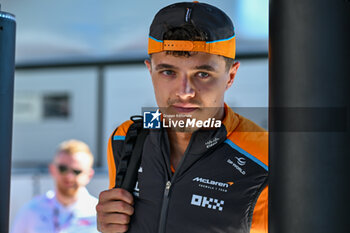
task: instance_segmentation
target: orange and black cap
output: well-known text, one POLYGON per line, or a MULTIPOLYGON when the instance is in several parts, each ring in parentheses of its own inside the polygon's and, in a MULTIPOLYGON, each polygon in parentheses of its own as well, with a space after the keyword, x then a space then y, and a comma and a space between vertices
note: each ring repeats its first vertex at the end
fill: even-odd
POLYGON ((164 51, 191 51, 204 52, 212 54, 220 55, 234 59, 235 57, 235 35, 233 23, 229 17, 221 10, 211 5, 205 3, 201 3, 197 2, 183 2, 170 5, 162 9, 156 14, 150 27, 148 50, 148 54, 164 51), (163 40, 164 35, 169 28, 174 27, 181 27, 187 24, 191 24, 196 28, 203 32, 207 37, 207 41, 172 40, 163 40))

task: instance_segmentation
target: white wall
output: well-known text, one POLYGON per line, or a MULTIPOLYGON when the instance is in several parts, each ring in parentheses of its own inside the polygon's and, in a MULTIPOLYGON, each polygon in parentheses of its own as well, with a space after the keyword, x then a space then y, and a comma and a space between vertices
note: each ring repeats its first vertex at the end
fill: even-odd
POLYGON ((73 138, 81 140, 89 144, 93 153, 96 154, 96 144, 97 100, 97 70, 92 68, 78 69, 47 69, 24 71, 16 71, 15 76, 15 98, 13 132, 12 161, 15 163, 26 163, 30 166, 38 166, 50 162, 58 144, 64 140, 73 138), (70 116, 66 119, 48 119, 42 116, 43 105, 42 101, 44 94, 68 93, 70 97, 70 116), (16 111, 18 101, 25 102, 26 100, 28 105, 19 115, 16 111))

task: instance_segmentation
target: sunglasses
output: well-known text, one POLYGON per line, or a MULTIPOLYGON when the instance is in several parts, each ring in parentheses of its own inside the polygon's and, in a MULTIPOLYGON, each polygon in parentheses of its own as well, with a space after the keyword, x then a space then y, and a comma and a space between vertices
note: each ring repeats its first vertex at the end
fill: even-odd
POLYGON ((82 170, 73 169, 68 167, 68 166, 62 164, 58 164, 57 167, 59 171, 61 174, 65 174, 69 172, 69 171, 73 172, 73 174, 77 176, 82 173, 82 170))

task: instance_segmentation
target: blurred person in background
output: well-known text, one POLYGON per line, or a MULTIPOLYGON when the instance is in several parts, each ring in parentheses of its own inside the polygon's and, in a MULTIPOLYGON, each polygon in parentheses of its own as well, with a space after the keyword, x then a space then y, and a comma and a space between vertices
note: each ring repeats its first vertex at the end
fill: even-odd
POLYGON ((28 203, 21 209, 14 222, 11 233, 22 233, 77 232, 85 232, 83 233, 97 232, 96 227, 96 214, 95 207, 97 203, 97 199, 89 194, 85 187, 94 175, 93 164, 93 156, 88 145, 81 141, 75 140, 64 141, 60 144, 52 162, 49 166, 49 170, 55 184, 55 191, 50 190, 45 194, 35 198, 28 203))

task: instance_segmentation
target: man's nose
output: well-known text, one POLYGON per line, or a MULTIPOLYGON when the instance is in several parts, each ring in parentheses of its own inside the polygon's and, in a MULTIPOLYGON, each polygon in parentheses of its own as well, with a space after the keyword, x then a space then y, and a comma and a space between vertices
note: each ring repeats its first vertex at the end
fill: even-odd
POLYGON ((68 179, 75 179, 75 174, 74 176, 73 171, 72 173, 71 171, 67 173, 66 176, 68 179))
POLYGON ((68 171, 63 175, 67 178, 66 179, 72 180, 76 178, 76 176, 72 170, 70 170, 68 171))
POLYGON ((176 94, 178 97, 185 100, 185 99, 192 98, 195 96, 195 91, 193 87, 193 83, 191 81, 190 77, 187 75, 183 75, 180 77, 179 84, 176 94))

